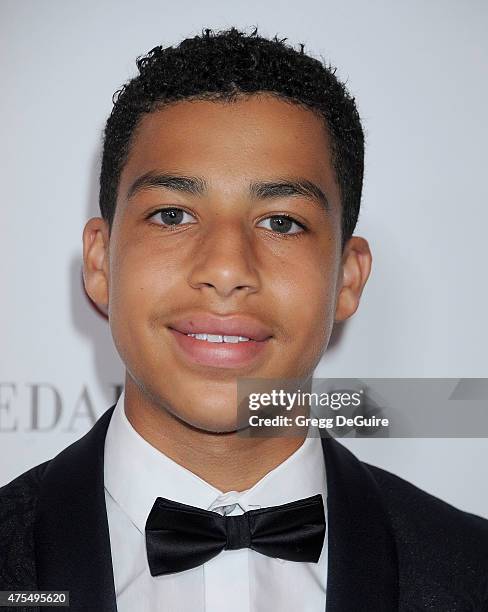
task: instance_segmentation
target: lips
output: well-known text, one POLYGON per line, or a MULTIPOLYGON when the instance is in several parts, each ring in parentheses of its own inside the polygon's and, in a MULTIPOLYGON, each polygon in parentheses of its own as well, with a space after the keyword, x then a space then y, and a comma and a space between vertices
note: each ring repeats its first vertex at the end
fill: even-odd
POLYGON ((272 335, 271 329, 257 319, 242 315, 235 315, 223 317, 214 315, 207 313, 196 313, 196 314, 171 322, 168 327, 181 333, 186 334, 204 333, 217 335, 238 336, 246 337, 257 342, 261 342, 273 336, 272 335))
POLYGON ((167 326, 173 339, 175 351, 188 363, 220 369, 237 368, 256 368, 267 359, 270 345, 269 341, 273 336, 271 329, 257 319, 242 315, 234 315, 225 317, 204 313, 195 314, 172 322, 167 326), (219 336, 242 336, 250 339, 242 342, 215 342, 198 339, 186 334, 200 334, 200 332, 219 336))

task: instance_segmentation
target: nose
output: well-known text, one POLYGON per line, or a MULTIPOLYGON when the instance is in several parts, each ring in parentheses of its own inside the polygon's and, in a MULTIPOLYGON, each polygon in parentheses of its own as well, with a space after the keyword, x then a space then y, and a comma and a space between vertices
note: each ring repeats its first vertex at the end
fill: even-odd
POLYGON ((194 288, 212 290, 221 297, 230 297, 235 291, 253 293, 259 289, 259 277, 256 264, 255 247, 252 238, 252 232, 237 222, 220 222, 214 224, 212 228, 208 229, 195 246, 193 254, 193 263, 188 280, 190 285, 194 288))

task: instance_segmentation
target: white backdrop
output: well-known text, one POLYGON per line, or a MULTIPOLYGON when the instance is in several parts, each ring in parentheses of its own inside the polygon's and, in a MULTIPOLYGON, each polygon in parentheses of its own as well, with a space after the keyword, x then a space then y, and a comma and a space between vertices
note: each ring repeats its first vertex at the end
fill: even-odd
MULTIPOLYGON (((357 233, 369 238, 374 257, 373 271, 358 312, 343 330, 339 341, 327 351, 316 374, 325 377, 488 377, 486 306, 488 295, 484 241, 488 217, 486 169, 488 8, 485 2, 442 0, 400 2, 348 0, 256 1, 230 3, 219 0, 200 2, 128 1, 0 0, 1 118, 0 160, 2 211, 0 250, 2 299, 0 369, 0 486, 30 467, 50 458, 89 429, 94 419, 114 403, 115 386, 123 382, 123 368, 113 346, 108 324, 89 304, 81 287, 81 232, 88 217, 98 215, 97 186, 102 127, 111 109, 111 94, 136 72, 134 59, 157 44, 174 44, 204 28, 257 27, 262 35, 286 37, 291 44, 306 43, 305 51, 331 61, 356 97, 368 139, 363 207, 357 233)), ((359 457, 390 470, 463 509, 488 517, 488 439, 450 440, 346 440, 359 457)))

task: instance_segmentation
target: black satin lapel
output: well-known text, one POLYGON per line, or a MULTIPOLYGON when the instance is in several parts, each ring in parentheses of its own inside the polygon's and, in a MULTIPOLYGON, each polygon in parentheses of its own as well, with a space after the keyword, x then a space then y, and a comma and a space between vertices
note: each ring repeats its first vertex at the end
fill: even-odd
POLYGON ((368 469, 347 449, 332 438, 322 438, 325 457, 328 495, 327 499, 328 511, 327 525, 328 537, 328 568, 326 612, 394 612, 398 610, 398 564, 395 541, 392 534, 389 518, 383 504, 378 486, 368 469))
MULTIPOLYGON (((50 462, 43 479, 34 533, 38 584, 39 590, 66 590, 70 592, 70 612, 117 612, 108 525, 104 495, 103 466, 105 435, 115 406, 111 406, 99 419, 87 434, 64 450, 50 462)), ((54 612, 59 607, 43 607, 41 610, 54 612)))

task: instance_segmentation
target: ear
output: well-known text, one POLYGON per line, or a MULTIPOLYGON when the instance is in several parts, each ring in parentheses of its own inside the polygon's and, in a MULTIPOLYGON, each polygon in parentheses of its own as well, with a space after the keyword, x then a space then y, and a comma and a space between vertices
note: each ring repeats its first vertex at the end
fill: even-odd
POLYGON ((353 235, 345 245, 341 263, 342 275, 339 276, 338 289, 338 294, 336 303, 335 322, 344 321, 353 315, 357 309, 359 305, 361 294, 370 274, 372 262, 372 257, 368 242, 363 238, 353 235))
POLYGON ((83 278, 86 291, 95 304, 103 310, 108 307, 109 297, 109 239, 108 222, 100 217, 92 217, 86 224, 83 231, 83 278))

